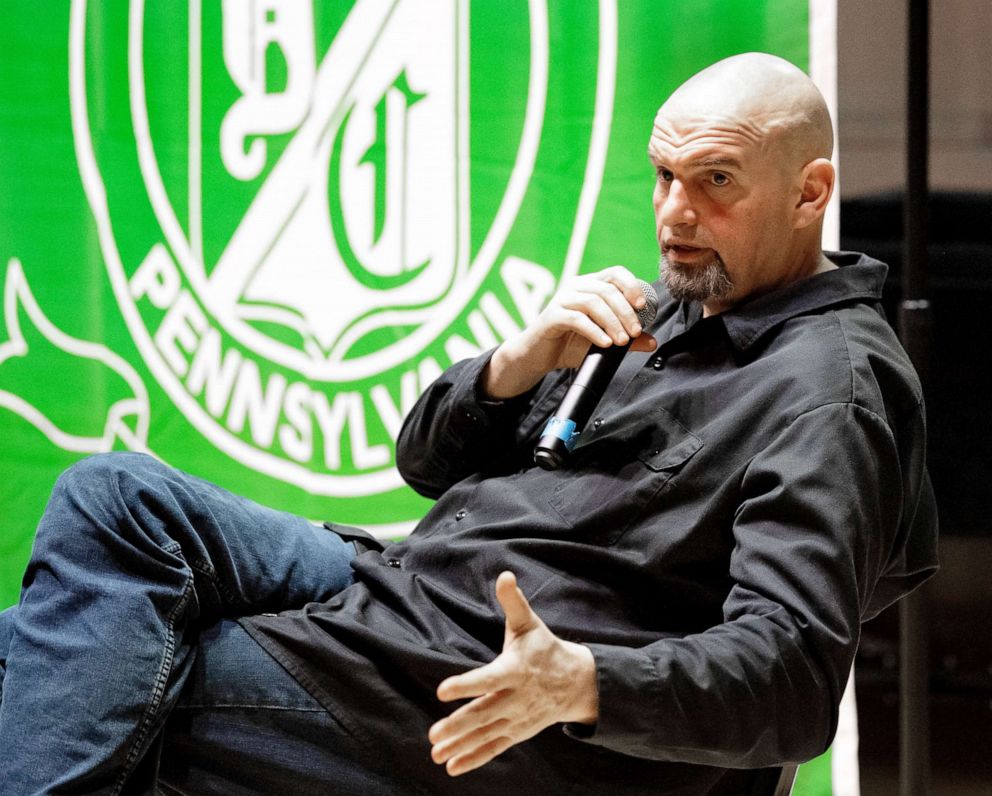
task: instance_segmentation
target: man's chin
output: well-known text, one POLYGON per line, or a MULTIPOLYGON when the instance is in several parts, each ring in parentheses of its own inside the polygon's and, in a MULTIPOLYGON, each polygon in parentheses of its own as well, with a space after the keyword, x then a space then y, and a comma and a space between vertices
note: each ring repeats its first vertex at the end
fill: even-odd
POLYGON ((689 262, 677 259, 668 253, 663 253, 661 257, 660 273, 662 280, 672 297, 678 300, 702 302, 725 297, 732 293, 733 286, 724 264, 717 253, 708 250, 709 257, 694 259, 689 262))

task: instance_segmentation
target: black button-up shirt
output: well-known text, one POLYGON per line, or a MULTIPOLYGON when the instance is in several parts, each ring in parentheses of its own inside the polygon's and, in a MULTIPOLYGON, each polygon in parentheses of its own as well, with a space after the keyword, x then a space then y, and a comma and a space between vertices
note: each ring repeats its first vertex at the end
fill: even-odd
POLYGON ((571 372, 552 372, 529 394, 504 403, 480 400, 476 387, 488 356, 454 365, 425 392, 404 425, 397 447, 401 473, 416 490, 438 500, 408 540, 356 558, 356 584, 328 602, 281 615, 244 620, 249 631, 371 750, 367 765, 393 767, 401 787, 435 792, 745 793, 755 768, 808 758, 828 747, 836 727, 838 705, 858 642, 860 624, 926 578, 936 567, 936 512, 924 462, 924 415, 919 380, 879 308, 885 265, 856 254, 831 255, 839 267, 705 319, 699 307, 664 298, 651 332, 660 343, 656 353, 628 353, 565 468, 548 472, 533 465, 533 445, 567 387, 571 372), (428 726, 453 708, 437 702, 433 691, 443 678, 492 659, 502 649, 503 617, 493 591, 496 575, 511 569, 536 612, 560 637, 588 644, 596 660, 600 713, 596 728, 551 728, 474 773, 452 780, 429 761, 428 726))

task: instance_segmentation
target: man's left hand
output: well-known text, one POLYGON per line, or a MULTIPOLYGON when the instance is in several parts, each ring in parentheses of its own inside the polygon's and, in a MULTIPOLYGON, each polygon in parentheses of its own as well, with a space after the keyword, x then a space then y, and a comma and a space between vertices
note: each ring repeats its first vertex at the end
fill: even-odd
POLYGON ((428 735, 432 745, 432 759, 439 764, 446 764, 448 774, 455 776, 482 766, 512 746, 530 738, 549 726, 559 722, 595 723, 599 714, 594 657, 587 647, 560 639, 552 633, 531 608, 511 572, 503 572, 496 581, 496 594, 505 614, 504 650, 493 662, 476 669, 444 680, 437 689, 438 698, 444 702, 466 699, 472 700, 432 726, 428 735))

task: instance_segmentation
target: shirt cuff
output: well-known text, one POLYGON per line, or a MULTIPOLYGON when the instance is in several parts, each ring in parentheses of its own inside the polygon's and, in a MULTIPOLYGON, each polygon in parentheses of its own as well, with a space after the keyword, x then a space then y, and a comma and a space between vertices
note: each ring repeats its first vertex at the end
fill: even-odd
POLYGON ((473 360, 459 375, 458 386, 460 401, 467 418, 473 421, 484 420, 493 423, 508 419, 519 417, 527 408, 537 389, 537 384, 520 395, 505 399, 486 398, 482 385, 482 374, 492 358, 496 349, 492 348, 473 360))
POLYGON ((658 714, 659 697, 662 687, 654 660, 642 650, 601 644, 585 644, 593 653, 596 666, 596 677, 598 692, 598 719, 596 725, 566 724, 563 728, 565 733, 574 739, 606 747, 619 752, 641 756, 647 751, 663 717, 658 714))

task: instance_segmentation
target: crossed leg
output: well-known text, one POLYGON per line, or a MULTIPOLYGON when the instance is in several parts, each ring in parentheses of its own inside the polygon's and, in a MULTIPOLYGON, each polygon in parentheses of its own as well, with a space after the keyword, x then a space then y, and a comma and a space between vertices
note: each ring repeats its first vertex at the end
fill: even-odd
MULTIPOLYGON (((59 478, 39 526, 19 605, 0 616, 0 792, 121 793, 170 714, 197 667, 198 643, 216 633, 234 639, 233 623, 218 625, 225 618, 287 609, 328 598, 351 583, 352 545, 299 517, 266 508, 140 454, 120 453, 96 456, 76 464, 59 478)), ((259 647, 241 646, 252 653, 244 666, 278 665, 259 647)), ((244 670, 227 666, 231 676, 244 676, 244 670)))

